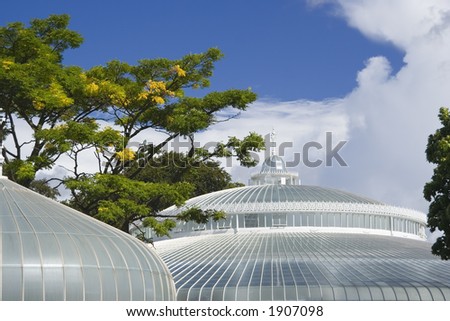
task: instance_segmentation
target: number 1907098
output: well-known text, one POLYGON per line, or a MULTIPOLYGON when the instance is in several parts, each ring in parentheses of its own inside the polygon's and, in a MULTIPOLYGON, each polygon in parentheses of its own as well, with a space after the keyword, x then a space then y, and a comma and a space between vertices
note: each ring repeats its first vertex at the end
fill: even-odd
POLYGON ((296 305, 288 306, 283 306, 279 305, 281 306, 270 306, 269 309, 269 316, 304 316, 302 317, 309 316, 323 316, 324 311, 322 306, 294 306, 296 305))

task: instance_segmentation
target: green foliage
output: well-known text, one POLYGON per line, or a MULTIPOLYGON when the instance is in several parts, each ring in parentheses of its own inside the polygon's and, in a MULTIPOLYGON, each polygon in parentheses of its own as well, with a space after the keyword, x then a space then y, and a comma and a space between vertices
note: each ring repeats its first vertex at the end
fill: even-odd
POLYGON ((28 184, 34 179, 36 171, 31 163, 26 161, 20 160, 14 160, 4 165, 3 170, 6 175, 13 178, 16 181, 22 184, 28 184))
MULTIPOLYGON (((195 157, 190 157, 184 153, 165 152, 150 160, 134 178, 139 181, 158 183, 165 182, 171 184, 181 182, 189 183, 194 187, 190 197, 192 197, 232 187, 239 186, 239 183, 233 183, 230 174, 225 171, 220 165, 220 163, 212 160, 203 161, 195 157)), ((125 176, 135 171, 138 165, 136 162, 133 167, 125 170, 125 176)))
POLYGON ((227 218, 226 217, 226 213, 224 211, 212 210, 202 210, 199 208, 195 207, 191 207, 191 208, 185 210, 177 215, 177 219, 180 220, 187 222, 190 221, 195 221, 196 223, 203 224, 207 223, 210 219, 214 219, 212 220, 216 221, 227 218))
POLYGON ((443 235, 438 237, 432 247, 432 253, 441 257, 442 259, 447 260, 450 258, 450 169, 450 114, 447 108, 441 107, 439 113, 439 118, 442 125, 435 133, 429 136, 426 151, 427 160, 431 163, 436 164, 431 181, 425 184, 424 189, 424 198, 430 202, 428 214, 428 222, 431 232, 438 230, 443 232, 443 235))
POLYGON ((252 132, 250 134, 242 139, 239 139, 235 137, 229 137, 228 142, 224 143, 218 143, 212 152, 209 151, 203 148, 198 148, 196 151, 197 156, 207 159, 211 157, 235 157, 239 160, 241 165, 247 167, 252 167, 257 165, 257 159, 253 153, 265 149, 264 140, 259 134, 252 132))
POLYGON ((11 135, 14 143, 14 148, 5 150, 6 162, 23 161, 29 165, 27 170, 14 165, 10 166, 9 177, 26 186, 32 182, 32 166, 35 173, 41 169, 52 167, 59 154, 43 152, 46 142, 38 136, 44 128, 53 128, 58 123, 79 113, 80 109, 76 104, 77 94, 81 85, 79 80, 82 73, 81 68, 73 67, 65 67, 61 64, 63 51, 69 48, 76 48, 81 44, 82 40, 81 36, 67 28, 69 20, 68 15, 53 15, 46 19, 33 19, 28 28, 21 23, 13 23, 5 27, 0 28, 0 105, 6 113, 10 130, 6 132, 7 136, 11 135), (29 142, 21 143, 15 125, 17 119, 23 119, 35 135, 29 142), (31 145, 31 154, 24 155, 24 147, 31 145), (22 170, 17 175, 14 170, 22 170))
POLYGON ((141 220, 147 217, 155 216, 159 211, 174 204, 181 205, 189 196, 192 191, 192 187, 190 184, 181 182, 176 184, 160 183, 147 183, 126 178, 122 175, 104 174, 98 174, 91 176, 87 176, 76 179, 70 179, 66 181, 66 186, 76 195, 67 204, 87 214, 125 231, 128 231, 130 224, 137 220, 141 220))
POLYGON ((53 188, 48 185, 48 181, 44 179, 34 179, 30 184, 30 189, 38 193, 54 200, 56 200, 59 195, 60 197, 60 194, 57 188, 53 188))
POLYGON ((159 220, 154 217, 146 217, 143 221, 143 226, 151 228, 155 233, 158 236, 169 236, 170 231, 174 228, 176 227, 176 221, 173 219, 167 219, 159 220))

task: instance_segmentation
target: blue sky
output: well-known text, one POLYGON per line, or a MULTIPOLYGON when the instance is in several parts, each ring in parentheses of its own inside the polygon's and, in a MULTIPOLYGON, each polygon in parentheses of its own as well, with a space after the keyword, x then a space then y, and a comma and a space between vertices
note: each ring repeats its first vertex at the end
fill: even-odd
MULTIPOLYGON (((205 0, 133 1, 30 1, 16 0, 1 4, 0 25, 15 21, 26 22, 35 17, 43 18, 54 13, 67 13, 72 16, 71 28, 80 32, 85 38, 85 44, 66 55, 65 63, 89 67, 117 59, 133 63, 142 58, 167 57, 176 59, 189 52, 201 52, 210 47, 219 47, 226 57, 218 63, 210 90, 251 87, 260 97, 240 118, 218 125, 195 137, 202 143, 224 140, 230 135, 242 137, 254 130, 264 135, 276 129, 278 143, 291 142, 293 147, 286 151, 286 160, 294 160, 294 154, 303 152, 304 144, 311 141, 318 142, 325 146, 326 132, 333 132, 333 147, 340 141, 348 141, 340 154, 349 166, 340 166, 335 161, 331 166, 307 167, 303 162, 289 169, 298 172, 304 184, 334 187, 370 197, 388 203, 425 211, 428 205, 422 197, 423 184, 431 178, 432 168, 425 160, 426 138, 440 126, 437 117, 439 106, 450 106, 450 2, 439 0, 250 0, 209 1, 205 0)), ((237 181, 246 182, 250 174, 258 169, 245 169, 234 163, 222 163, 237 181)), ((325 148, 309 155, 311 160, 323 159, 325 148)), ((157 139, 154 133, 148 133, 147 141, 157 139)))
POLYGON ((303 0, 282 0, 210 1, 206 0, 132 1, 28 1, 18 0, 5 3, 0 14, 0 25, 15 21, 27 22, 34 17, 42 18, 54 13, 68 13, 71 17, 71 28, 81 33, 86 42, 78 49, 67 53, 65 63, 80 65, 87 68, 114 59, 135 63, 138 59, 158 57, 178 58, 189 52, 201 52, 210 47, 219 47, 226 56, 217 66, 211 89, 222 90, 232 87, 243 88, 251 87, 260 97, 284 100, 305 99, 320 99, 345 96, 356 84, 355 73, 364 66, 364 61, 374 55, 387 56, 397 71, 401 66, 403 53, 391 44, 369 40, 339 17, 331 6, 313 8, 303 0))

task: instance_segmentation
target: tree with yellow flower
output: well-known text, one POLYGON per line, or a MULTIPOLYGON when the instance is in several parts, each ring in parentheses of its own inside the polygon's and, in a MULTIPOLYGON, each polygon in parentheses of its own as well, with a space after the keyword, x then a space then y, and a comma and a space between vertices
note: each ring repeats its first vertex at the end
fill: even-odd
MULTIPOLYGON (((179 137, 193 137, 197 132, 206 130, 221 119, 218 114, 226 108, 239 112, 246 109, 257 97, 252 91, 235 89, 208 93, 202 97, 188 97, 186 89, 200 90, 209 86, 215 63, 223 57, 219 49, 213 47, 202 53, 190 54, 174 60, 164 58, 144 59, 135 64, 114 60, 87 70, 74 66, 65 66, 62 61, 64 51, 81 46, 82 36, 68 28, 70 18, 66 15, 52 15, 45 19, 33 19, 28 26, 21 23, 13 23, 0 29, 0 106, 5 110, 9 129, 0 137, 7 137, 7 147, 2 151, 6 162, 4 169, 9 178, 49 196, 56 196, 56 191, 48 183, 55 182, 69 190, 72 196, 64 203, 126 231, 134 221, 156 217, 163 207, 173 204, 180 204, 191 195, 196 186, 186 182, 142 182, 137 180, 141 171, 172 141, 179 137), (66 176, 39 180, 34 179, 37 172, 57 166, 61 156, 73 162, 71 169, 65 166, 66 176), (25 123, 32 134, 29 140, 22 141, 16 126, 17 122, 25 123), (90 171, 83 169, 82 158, 92 154, 93 160, 90 171), (155 130, 165 132, 168 138, 155 142, 151 135, 155 130), (152 144, 146 148, 135 148, 142 143, 137 139, 145 134, 152 144)), ((234 137, 220 145, 213 151, 192 148, 186 156, 195 160, 191 164, 199 164, 217 156, 237 157, 245 167, 256 165, 251 153, 263 148, 263 140, 259 135, 252 133, 241 139, 234 137)), ((168 233, 173 222, 148 219, 150 226, 161 233, 168 233)), ((202 218, 196 213, 192 219, 199 220, 212 216, 219 219, 224 213, 208 213, 202 218)), ((189 215, 182 217, 188 221, 189 215)))

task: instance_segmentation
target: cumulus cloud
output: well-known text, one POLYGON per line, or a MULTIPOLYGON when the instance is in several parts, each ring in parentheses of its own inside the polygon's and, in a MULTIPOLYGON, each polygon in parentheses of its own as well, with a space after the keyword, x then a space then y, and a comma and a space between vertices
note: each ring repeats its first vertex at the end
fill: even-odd
MULTIPOLYGON (((439 108, 450 101, 448 86, 450 82, 450 3, 442 1, 384 1, 380 0, 346 1, 308 1, 312 5, 330 3, 334 5, 333 9, 354 28, 371 39, 390 43, 404 51, 404 66, 394 75, 386 57, 367 57, 366 66, 356 75, 357 87, 343 98, 312 102, 302 100, 291 102, 266 101, 257 103, 228 129, 222 127, 216 131, 223 135, 233 132, 240 132, 252 127, 263 133, 270 132, 273 125, 279 133, 278 138, 279 142, 292 141, 296 148, 311 140, 322 141, 326 131, 336 132, 338 139, 349 139, 342 154, 349 166, 320 167, 312 169, 299 166, 299 170, 305 184, 317 184, 336 187, 372 197, 388 203, 427 211, 427 205, 422 196, 423 184, 431 178, 432 168, 426 161, 424 152, 428 136, 438 128, 437 112, 439 108)), ((231 171, 240 179, 245 173, 238 167, 231 171)))
MULTIPOLYGON (((203 145, 208 141, 223 141, 229 136, 243 137, 248 134, 250 130, 255 131, 262 135, 268 135, 275 129, 276 135, 276 152, 284 157, 291 171, 298 172, 307 184, 319 184, 320 166, 312 168, 305 169, 304 160, 314 162, 318 160, 325 163, 326 139, 326 132, 332 132, 332 146, 348 139, 348 117, 343 108, 343 101, 338 99, 317 102, 301 100, 296 101, 284 102, 269 100, 262 100, 257 102, 248 110, 242 113, 240 117, 227 123, 222 123, 195 137, 203 145), (323 148, 308 148, 308 155, 303 154, 304 146, 309 142, 318 142, 323 148)), ((229 160, 221 162, 230 172, 237 181, 247 183, 250 174, 258 170, 254 168, 248 169, 238 166, 238 162, 229 160)), ((267 150, 258 154, 258 158, 261 164, 265 157, 269 156, 271 151, 267 150)), ((338 153, 345 161, 344 148, 342 148, 342 153, 338 153)))

